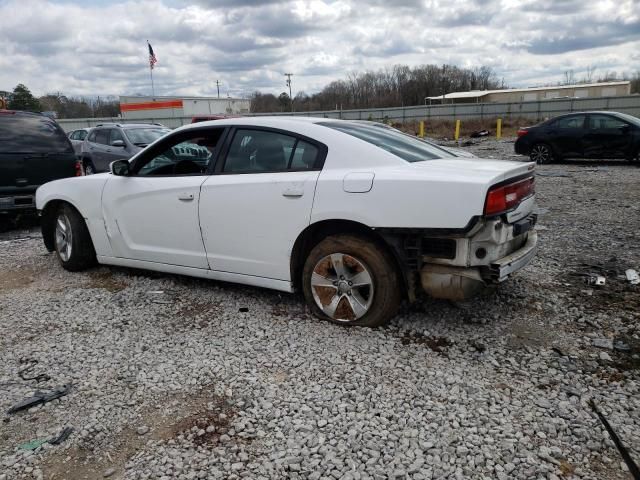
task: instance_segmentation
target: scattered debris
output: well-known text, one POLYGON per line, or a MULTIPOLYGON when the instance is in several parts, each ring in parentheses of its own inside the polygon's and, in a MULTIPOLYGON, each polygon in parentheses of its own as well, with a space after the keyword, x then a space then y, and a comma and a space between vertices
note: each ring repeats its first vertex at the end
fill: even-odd
POLYGON ((10 415, 22 410, 28 409, 32 407, 52 401, 68 394, 71 389, 71 385, 63 385, 49 392, 36 391, 34 396, 27 398, 11 407, 6 413, 10 415))
POLYGON ((143 435, 147 434, 150 430, 151 429, 147 426, 141 426, 137 428, 137 434, 139 435, 143 435))
POLYGON ((28 367, 25 367, 18 371, 18 375, 22 380, 27 381, 36 381, 37 383, 46 381, 50 380, 50 376, 44 373, 37 374, 33 376, 27 377, 26 374, 32 370, 40 361, 33 359, 28 359, 26 360, 21 360, 21 363, 29 363, 28 367))
POLYGON ((470 134, 471 139, 472 138, 476 138, 488 136, 490 135, 490 132, 487 130, 478 130, 480 131, 475 131, 470 134))
POLYGON ((590 399, 589 404, 600 420, 609 434, 613 442, 619 451, 630 472, 635 480, 640 480, 640 470, 633 460, 628 451, 619 438, 607 420, 597 407, 593 399, 590 399))
POLYGON ((604 276, 600 275, 589 274, 585 280, 588 285, 595 286, 604 286, 606 282, 606 278, 604 276))
POLYGON ((40 447, 44 444, 48 442, 48 440, 46 439, 36 439, 38 440, 33 440, 29 442, 24 443, 18 446, 19 449, 24 450, 31 451, 35 450, 40 447))
POLYGON ((248 307, 240 307, 238 312, 245 313, 249 311, 248 307))
POLYGON ((630 352, 631 350, 631 346, 621 340, 618 340, 613 343, 613 349, 617 351, 624 352, 630 352))
POLYGON ((29 451, 33 451, 37 449, 46 443, 54 445, 58 445, 65 441, 70 435, 74 430, 72 427, 67 427, 62 430, 60 434, 50 439, 38 439, 27 442, 22 444, 18 446, 19 449, 29 451))
POLYGON ((640 276, 636 270, 632 269, 627 269, 625 272, 626 277, 627 281, 633 285, 637 285, 640 284, 640 276))
POLYGON ((103 478, 107 478, 110 477, 116 473, 116 469, 114 468, 109 468, 103 472, 103 478))
POLYGON ((614 349, 614 344, 612 339, 602 338, 597 338, 592 341, 593 346, 600 348, 612 350, 614 349))
POLYGON ((612 361, 612 360, 611 356, 607 353, 605 352, 601 352, 599 355, 600 360, 605 361, 612 361))
POLYGON ((48 440, 48 443, 54 445, 58 445, 66 441, 74 430, 72 427, 66 427, 58 434, 59 435, 48 440))

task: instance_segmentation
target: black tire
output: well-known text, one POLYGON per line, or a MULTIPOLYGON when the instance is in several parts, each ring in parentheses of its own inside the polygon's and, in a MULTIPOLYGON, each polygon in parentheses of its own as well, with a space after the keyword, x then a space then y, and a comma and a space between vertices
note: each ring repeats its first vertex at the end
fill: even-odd
POLYGON ((302 277, 302 285, 304 296, 313 313, 320 318, 342 325, 352 325, 370 327, 378 327, 389 321, 396 313, 402 298, 401 288, 402 284, 394 259, 380 246, 364 236, 346 234, 327 237, 312 249, 305 262, 302 277), (334 265, 334 260, 339 255, 343 255, 337 263, 347 278, 341 277, 334 265), (333 317, 326 313, 320 305, 330 309, 335 301, 333 317), (312 279, 319 279, 323 282, 328 281, 332 284, 323 283, 312 286, 312 279), (369 287, 364 283, 363 270, 371 281, 369 287), (356 285, 349 281, 355 280, 359 277, 363 285, 356 285), (362 314, 363 301, 368 305, 362 314), (360 317, 356 312, 357 308, 361 312, 360 317))
POLYGON ((96 173, 97 173, 94 165, 91 159, 87 158, 86 158, 82 161, 83 165, 84 175, 92 175, 96 173))
POLYGON ((56 254, 63 268, 69 271, 79 271, 84 270, 93 266, 97 263, 94 247, 88 230, 85 222, 83 218, 76 209, 69 205, 62 205, 55 214, 53 228, 54 242, 56 254))
POLYGON ((552 150, 550 146, 546 144, 542 143, 537 143, 531 148, 530 155, 530 159, 538 164, 546 164, 554 162, 554 155, 552 150))

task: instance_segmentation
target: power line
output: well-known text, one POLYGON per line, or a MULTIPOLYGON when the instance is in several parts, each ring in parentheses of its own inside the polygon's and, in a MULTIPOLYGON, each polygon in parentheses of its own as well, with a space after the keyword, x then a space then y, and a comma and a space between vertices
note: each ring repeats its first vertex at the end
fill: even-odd
POLYGON ((291 111, 293 112, 293 100, 292 96, 291 77, 291 76, 295 75, 292 73, 284 73, 284 76, 287 76, 286 84, 289 88, 289 95, 291 107, 291 111))

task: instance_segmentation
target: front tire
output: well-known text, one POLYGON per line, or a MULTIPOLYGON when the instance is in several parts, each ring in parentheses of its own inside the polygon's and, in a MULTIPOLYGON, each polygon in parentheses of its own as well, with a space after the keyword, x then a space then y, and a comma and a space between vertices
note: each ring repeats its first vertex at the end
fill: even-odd
POLYGON ((80 214, 74 208, 69 205, 62 205, 56 213, 53 236, 56 254, 63 268, 69 271, 80 271, 91 267, 96 264, 96 256, 90 235, 84 220, 80 214))
POLYGON ((337 324, 375 327, 385 324, 395 315, 401 300, 401 283, 395 263, 389 254, 377 244, 366 237, 353 235, 334 235, 326 238, 312 249, 304 265, 302 281, 305 298, 313 313, 321 319, 325 319, 337 324))
POLYGON ((551 163, 554 158, 553 153, 551 149, 548 145, 541 143, 535 145, 531 148, 530 155, 530 159, 538 164, 544 164, 551 163))

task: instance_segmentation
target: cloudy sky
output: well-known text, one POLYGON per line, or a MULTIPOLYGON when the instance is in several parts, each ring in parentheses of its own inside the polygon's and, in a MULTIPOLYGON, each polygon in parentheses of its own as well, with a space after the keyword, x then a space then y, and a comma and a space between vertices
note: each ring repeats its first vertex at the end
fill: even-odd
POLYGON ((293 91, 313 93, 331 80, 343 78, 349 73, 399 64, 454 64, 466 67, 490 65, 509 86, 529 86, 562 80, 564 71, 573 70, 579 80, 590 65, 596 67, 596 76, 611 71, 631 73, 640 69, 640 0, 315 0, 309 1, 255 0, 114 0, 0 0, 0 90, 11 90, 18 83, 24 83, 37 95, 59 91, 69 95, 121 94, 150 93, 146 40, 151 41, 159 61, 154 72, 156 95, 214 95, 216 78, 222 82, 221 94, 242 95, 257 89, 277 93, 285 90, 284 72, 293 72, 293 91))

